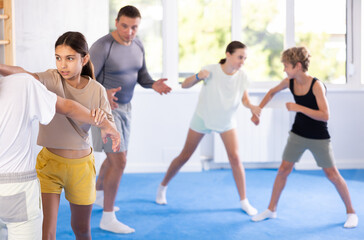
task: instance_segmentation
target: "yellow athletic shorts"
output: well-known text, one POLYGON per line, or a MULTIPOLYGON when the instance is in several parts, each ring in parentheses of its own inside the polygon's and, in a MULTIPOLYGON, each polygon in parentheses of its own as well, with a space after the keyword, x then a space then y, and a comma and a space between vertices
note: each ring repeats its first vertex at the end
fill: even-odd
POLYGON ((52 193, 61 194, 63 187, 65 192, 65 196, 68 201, 74 204, 81 205, 88 205, 93 204, 96 198, 96 186, 95 188, 96 179, 95 160, 92 151, 88 156, 78 159, 74 159, 64 158, 55 154, 51 153, 45 146, 40 152, 37 157, 36 169, 41 186, 41 193, 52 193))

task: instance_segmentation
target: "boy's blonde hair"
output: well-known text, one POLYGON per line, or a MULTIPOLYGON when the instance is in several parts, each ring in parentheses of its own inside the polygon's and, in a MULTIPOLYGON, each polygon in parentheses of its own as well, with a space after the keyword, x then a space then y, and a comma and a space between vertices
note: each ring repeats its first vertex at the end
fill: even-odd
POLYGON ((281 61, 284 62, 292 64, 292 65, 294 68, 299 61, 301 63, 303 72, 305 72, 307 71, 309 66, 310 60, 311 55, 306 47, 293 47, 288 49, 283 52, 281 57, 281 61))

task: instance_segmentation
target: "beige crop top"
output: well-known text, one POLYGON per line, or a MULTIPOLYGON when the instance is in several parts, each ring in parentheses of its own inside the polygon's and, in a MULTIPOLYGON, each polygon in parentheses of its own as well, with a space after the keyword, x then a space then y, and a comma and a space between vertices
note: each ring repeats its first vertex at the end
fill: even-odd
MULTIPOLYGON (((66 81, 61 78, 61 76, 56 69, 51 69, 44 72, 36 73, 39 77, 40 82, 45 85, 47 89, 61 97, 73 100, 79 103, 89 109, 102 108, 107 114, 107 118, 113 121, 110 104, 109 104, 106 91, 104 87, 96 81, 90 78, 88 84, 82 89, 77 89, 69 85, 66 81)), ((39 124, 39 131, 37 144, 45 147, 61 149, 67 149, 78 150, 91 148, 90 147, 88 132, 91 125, 72 120, 78 127, 73 126, 66 116, 56 113, 52 121, 47 125, 39 124), (77 131, 81 130, 80 133, 77 131)))

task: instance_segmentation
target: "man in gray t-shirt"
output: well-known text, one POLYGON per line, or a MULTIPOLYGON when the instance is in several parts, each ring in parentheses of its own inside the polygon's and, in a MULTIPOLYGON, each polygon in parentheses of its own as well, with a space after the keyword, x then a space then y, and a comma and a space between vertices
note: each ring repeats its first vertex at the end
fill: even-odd
POLYGON ((130 102, 133 96, 135 85, 138 83, 145 88, 152 88, 157 92, 161 94, 167 94, 172 90, 164 83, 167 79, 152 80, 147 70, 145 62, 145 55, 143 45, 136 36, 141 17, 139 10, 132 6, 126 6, 121 8, 115 21, 116 30, 111 33, 106 35, 95 42, 90 49, 91 60, 94 65, 96 79, 107 89, 108 98, 110 103, 117 128, 121 135, 121 147, 120 152, 114 153, 110 147, 110 141, 104 145, 99 136, 99 129, 92 128, 93 142, 94 151, 100 151, 104 150, 107 156, 101 167, 96 186, 97 194, 95 204, 99 205, 104 208, 103 215, 99 226, 104 230, 116 233, 133 233, 135 230, 120 222, 116 219, 114 210, 119 210, 114 205, 115 199, 119 185, 126 163, 126 159, 130 130, 131 110, 131 106, 130 102))

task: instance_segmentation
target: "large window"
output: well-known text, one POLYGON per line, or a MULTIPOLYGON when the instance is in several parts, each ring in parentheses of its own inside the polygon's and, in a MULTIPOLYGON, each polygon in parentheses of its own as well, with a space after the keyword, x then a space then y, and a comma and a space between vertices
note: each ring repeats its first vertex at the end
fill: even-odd
POLYGON ((154 79, 160 78, 162 75, 162 27, 163 9, 161 0, 126 0, 122 1, 118 0, 110 0, 110 11, 109 20, 110 32, 115 30, 115 20, 117 16, 119 9, 124 6, 128 5, 132 5, 138 8, 140 12, 142 17, 137 36, 140 38, 144 46, 146 54, 146 62, 148 70, 154 79))
POLYGON ((345 68, 346 66, 346 2, 342 0, 341 1, 323 0, 295 0, 294 4, 295 6, 294 12, 295 20, 295 37, 296 45, 303 45, 308 47, 312 55, 309 69, 309 73, 314 76, 325 82, 339 84, 346 84, 346 72, 345 68), (323 9, 327 9, 327 11, 323 11, 323 9))
POLYGON ((242 42, 248 46, 248 56, 245 67, 252 81, 273 81, 282 80, 284 76, 283 69, 280 59, 280 55, 284 47, 285 21, 285 0, 241 0, 242 24, 242 42))
MULTIPOLYGON (((361 83, 364 84, 364 31, 362 30, 361 33, 361 68, 361 83)), ((361 9, 360 13, 361 17, 361 24, 360 22, 361 29, 363 29, 364 27, 364 2, 362 2, 361 5, 361 9)))
MULTIPOLYGON (((240 40, 248 46, 249 52, 245 67, 252 80, 257 82, 278 81, 285 77, 280 57, 282 52, 285 48, 285 37, 288 33, 294 36, 294 45, 308 47, 312 55, 309 73, 328 83, 346 83, 346 1, 317 0, 295 0, 293 4, 287 4, 286 0, 240 0, 241 12, 241 35, 240 40), (286 21, 295 21, 291 28, 286 29, 286 21), (287 12, 293 12, 293 20, 286 17, 287 12), (321 11, 329 6, 331 11, 321 11), (286 6, 293 8, 286 10, 286 6)), ((184 77, 192 72, 198 71, 202 65, 210 64, 218 61, 222 57, 226 46, 231 40, 231 26, 236 23, 231 22, 231 1, 211 0, 178 0, 179 52, 179 68, 180 76, 184 77)))
POLYGON ((209 64, 216 63, 225 56, 224 52, 227 44, 232 40, 240 40, 248 46, 248 58, 244 67, 253 82, 257 82, 255 86, 271 86, 271 82, 278 81, 285 77, 280 57, 283 50, 293 46, 307 46, 312 55, 309 74, 318 78, 328 84, 334 84, 340 86, 355 87, 364 82, 361 78, 359 60, 364 64, 363 53, 358 52, 363 41, 356 41, 361 36, 364 23, 357 22, 362 18, 363 4, 360 0, 215 0, 110 0, 110 26, 114 27, 114 19, 120 7, 129 4, 134 5, 140 9, 142 16, 142 20, 139 31, 139 36, 145 45, 148 69, 155 76, 164 76, 176 82, 200 70, 202 66, 209 64))
POLYGON ((200 70, 205 65, 214 63, 218 63, 220 59, 225 57, 225 53, 224 53, 226 46, 231 40, 231 1, 213 0, 178 0, 178 27, 179 67, 180 77, 184 78, 192 73, 200 70))

